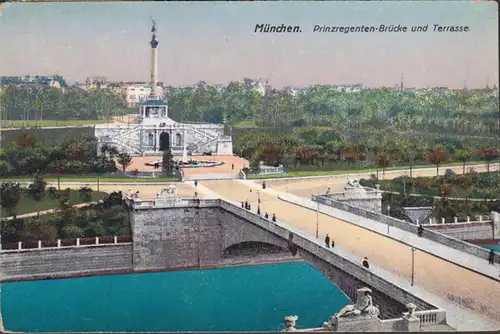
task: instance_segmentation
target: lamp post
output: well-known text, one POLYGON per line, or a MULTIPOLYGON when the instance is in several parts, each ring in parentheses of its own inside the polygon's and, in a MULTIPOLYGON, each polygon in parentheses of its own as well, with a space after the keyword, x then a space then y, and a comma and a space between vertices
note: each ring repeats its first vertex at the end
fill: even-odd
POLYGON ((261 200, 260 197, 260 190, 257 190, 258 202, 257 214, 259 215, 261 214, 260 207, 261 200))
POLYGON ((415 250, 417 250, 413 247, 411 247, 412 257, 412 267, 411 282, 411 286, 414 286, 414 282, 415 266, 415 250))
MULTIPOLYGON (((319 197, 317 200, 316 221, 316 239, 320 238, 319 237, 319 203, 319 197)), ((318 198, 319 196, 319 187, 318 189, 318 198)))
POLYGON ((407 175, 405 174, 403 178, 403 191, 405 198, 406 196, 406 179, 407 175))

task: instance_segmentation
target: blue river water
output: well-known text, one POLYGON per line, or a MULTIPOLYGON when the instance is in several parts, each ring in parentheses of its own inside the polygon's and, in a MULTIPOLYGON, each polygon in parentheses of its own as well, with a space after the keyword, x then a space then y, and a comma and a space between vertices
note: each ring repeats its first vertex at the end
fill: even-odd
POLYGON ((498 253, 500 253, 500 245, 481 245, 481 247, 493 250, 498 253))
POLYGON ((282 264, 157 273, 118 275, 7 283, 2 284, 2 313, 5 329, 15 331, 47 332, 102 331, 276 331, 283 329, 283 318, 288 315, 298 315, 297 328, 318 327, 332 315, 349 303, 349 299, 321 273, 307 263, 286 263, 282 264))

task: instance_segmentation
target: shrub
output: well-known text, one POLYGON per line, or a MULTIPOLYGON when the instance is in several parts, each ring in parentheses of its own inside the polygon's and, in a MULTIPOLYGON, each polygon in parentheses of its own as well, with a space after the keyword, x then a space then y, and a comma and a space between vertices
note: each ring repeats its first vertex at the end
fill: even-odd
POLYGON ((444 176, 446 179, 453 180, 456 175, 456 173, 452 171, 454 170, 448 169, 446 169, 444 176))
POLYGON ((47 192, 50 198, 54 199, 59 197, 60 194, 59 194, 58 190, 54 187, 49 187, 47 190, 47 192))
POLYGON ((80 199, 81 197, 84 202, 89 202, 92 198, 91 194, 92 190, 91 188, 87 187, 81 187, 79 191, 80 199))
POLYGON ((70 225, 63 227, 62 232, 63 237, 66 238, 79 238, 83 236, 84 234, 84 230, 81 228, 77 226, 73 225, 70 225))

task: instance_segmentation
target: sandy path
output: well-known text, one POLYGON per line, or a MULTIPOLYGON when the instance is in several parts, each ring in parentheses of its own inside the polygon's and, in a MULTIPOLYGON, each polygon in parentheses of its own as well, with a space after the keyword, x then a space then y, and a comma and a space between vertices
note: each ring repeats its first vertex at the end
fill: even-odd
MULTIPOLYGON (((346 176, 332 176, 332 177, 317 179, 295 179, 270 181, 266 181, 266 184, 279 191, 288 192, 297 195, 307 197, 313 194, 321 193, 325 193, 329 185, 332 192, 339 192, 343 191, 347 180, 346 176)), ((413 172, 413 177, 422 176, 436 176, 436 168, 431 168, 424 171, 413 172)), ((400 176, 409 175, 408 171, 399 172, 387 173, 386 172, 385 179, 391 179, 400 176)), ((458 174, 462 174, 463 168, 461 167, 446 167, 440 168, 440 175, 444 175, 446 169, 451 169, 458 174)), ((486 172, 486 167, 474 167, 475 170, 479 172, 486 172)), ((490 171, 498 171, 498 163, 490 166, 490 171)), ((371 173, 364 173, 356 179, 365 178, 369 178, 371 173)), ((379 178, 382 179, 382 173, 379 173, 379 178)), ((262 183, 262 180, 258 180, 257 183, 262 183)))
POLYGON ((127 114, 129 115, 117 116, 113 116, 113 123, 127 123, 135 121, 138 115, 132 114, 127 114))
MULTIPOLYGON (((106 192, 110 193, 114 191, 122 191, 123 195, 129 192, 129 190, 135 192, 139 190, 140 198, 146 200, 151 200, 155 198, 158 192, 159 192, 163 189, 169 187, 166 185, 131 185, 133 186, 125 185, 102 185, 102 183, 99 187, 99 191, 106 192)), ((192 198, 195 191, 194 187, 189 184, 177 183, 173 183, 176 185, 179 196, 188 198, 192 198)), ((69 188, 76 189, 80 189, 83 185, 67 185, 61 184, 61 189, 69 188)), ((97 184, 90 184, 89 186, 95 191, 97 191, 97 184)), ((57 184, 52 183, 48 185, 57 187, 57 184)), ((199 197, 203 197, 201 193, 199 197)))
MULTIPOLYGON (((445 299, 451 300, 489 319, 494 323, 500 325, 500 283, 494 281, 476 273, 422 252, 415 252, 415 280, 416 284, 445 299)), ((319 214, 319 237, 322 241, 327 233, 338 244, 361 257, 367 256, 369 260, 377 265, 409 280, 411 276, 411 252, 408 246, 361 228, 328 216, 319 214)), ((282 201, 275 197, 261 192, 261 212, 275 213, 278 218, 314 234, 316 229, 316 212, 305 209, 282 201)), ((249 200, 252 205, 253 210, 257 210, 257 195, 256 191, 239 182, 226 180, 222 181, 202 181, 203 185, 230 200, 241 201, 249 200)))
MULTIPOLYGON (((199 168, 184 168, 184 175, 188 176, 190 175, 213 174, 221 174, 238 173, 244 166, 248 166, 248 162, 246 160, 236 156, 188 156, 188 159, 202 160, 207 161, 224 161, 224 164, 220 166, 199 168), (232 164, 234 164, 234 170, 232 170, 232 164)), ((127 169, 127 170, 152 171, 161 171, 161 169, 155 169, 154 167, 145 165, 146 162, 152 162, 160 160, 161 162, 162 156, 146 156, 144 157, 133 157, 131 165, 127 169)), ((175 156, 174 159, 182 159, 182 157, 175 156)))

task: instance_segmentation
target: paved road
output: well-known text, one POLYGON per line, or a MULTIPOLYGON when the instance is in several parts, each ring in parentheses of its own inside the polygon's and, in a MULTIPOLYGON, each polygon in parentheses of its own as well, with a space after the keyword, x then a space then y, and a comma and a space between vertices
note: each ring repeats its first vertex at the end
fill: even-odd
MULTIPOLYGON (((239 157, 230 155, 232 156, 189 156, 186 158, 190 159, 208 161, 224 161, 223 165, 211 167, 193 168, 184 168, 183 171, 185 176, 192 176, 206 174, 237 174, 244 166, 248 166, 248 161, 239 157), (234 170, 231 168, 234 163, 234 170)), ((156 169, 152 166, 145 166, 147 162, 161 161, 162 157, 160 156, 147 156, 143 157, 133 157, 130 166, 127 167, 128 172, 136 169, 140 171, 156 171, 161 172, 161 169, 156 169)), ((182 157, 175 157, 181 161, 182 157)))
MULTIPOLYGON (((279 191, 283 191, 302 196, 308 196, 320 192, 324 193, 330 185, 332 192, 339 192, 343 191, 346 184, 347 175, 335 175, 335 176, 313 179, 284 179, 272 181, 266 181, 267 184, 279 191)), ((436 168, 423 168, 413 172, 413 177, 424 176, 436 176, 436 168)), ((385 179, 391 179, 400 176, 409 175, 409 170, 404 171, 388 171, 385 175, 385 179)), ((447 169, 451 169, 458 174, 462 174, 463 169, 461 165, 456 167, 440 167, 440 175, 443 175, 447 169)), ((485 172, 487 168, 483 165, 469 165, 466 169, 472 167, 479 172, 485 172)), ((351 177, 352 179, 369 178, 371 173, 360 173, 351 177)), ((490 171, 498 171, 499 169, 498 162, 490 166, 490 171)), ((382 173, 379 173, 379 178, 382 179, 382 173)), ((256 182, 262 183, 262 179, 256 182)))
MULTIPOLYGON (((500 326, 500 308, 498 307, 500 298, 500 283, 428 254, 417 252, 415 256, 415 276, 416 284, 444 299, 450 300, 476 312, 496 324, 500 326)), ((411 252, 408 246, 383 236, 320 213, 319 218, 319 238, 323 240, 327 232, 335 243, 356 254, 361 258, 367 256, 371 262, 384 269, 409 280, 411 276, 411 252)), ((317 216, 315 212, 280 200, 275 195, 271 195, 264 191, 260 191, 261 205, 261 212, 275 213, 279 219, 314 234, 316 229, 317 216)), ((258 195, 256 190, 252 187, 237 181, 228 180, 206 181, 200 182, 203 186, 227 199, 235 201, 243 201, 248 200, 251 204, 256 211, 258 195)))
MULTIPOLYGON (((61 209, 48 209, 50 210, 45 210, 37 212, 25 213, 26 214, 17 215, 16 218, 25 218, 43 215, 48 214, 50 214, 62 211, 61 209)), ((87 203, 82 203, 71 206, 74 208, 80 208, 91 205, 96 203, 98 202, 91 202, 87 203)), ((14 220, 14 216, 10 216, 8 217, 2 217, 1 220, 2 221, 14 220)))
MULTIPOLYGON (((131 185, 125 185, 119 183, 115 184, 100 184, 99 191, 104 192, 110 193, 116 191, 122 191, 123 195, 130 191, 134 192, 139 191, 140 197, 141 199, 150 200, 154 199, 159 192, 168 186, 164 184, 151 183, 147 185, 141 184, 140 183, 131 185)), ((175 185, 176 185, 178 194, 182 197, 193 197, 195 191, 194 187, 190 184, 186 183, 180 183, 176 182, 175 185)), ((79 189, 84 185, 89 187, 96 191, 98 190, 96 183, 88 184, 84 183, 72 184, 66 184, 61 181, 61 189, 68 188, 75 189, 79 189)), ((57 187, 57 183, 48 183, 48 186, 52 186, 57 187)))

